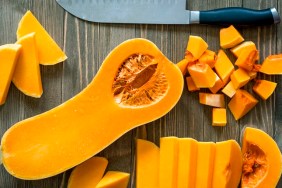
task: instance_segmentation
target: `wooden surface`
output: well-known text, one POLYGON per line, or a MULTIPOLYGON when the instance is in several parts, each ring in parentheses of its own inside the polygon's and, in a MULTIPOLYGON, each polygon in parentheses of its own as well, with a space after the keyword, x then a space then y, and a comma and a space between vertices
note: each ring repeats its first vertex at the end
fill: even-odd
MULTIPOLYGON (((170 60, 175 63, 182 59, 189 34, 200 36, 206 40, 211 50, 218 51, 219 47, 219 26, 180 25, 145 25, 103 24, 86 22, 76 18, 66 12, 53 0, 0 0, 0 44, 12 43, 16 42, 16 31, 18 22, 27 10, 31 10, 50 34, 64 50, 68 57, 67 61, 54 66, 41 66, 44 94, 39 100, 26 96, 17 90, 14 85, 11 85, 6 104, 0 107, 0 137, 10 126, 19 121, 50 109, 69 99, 82 90, 93 78, 107 54, 117 45, 127 39, 138 37, 146 38, 154 42, 170 60)), ((278 142, 280 149, 282 149, 282 76, 269 76, 262 75, 258 77, 278 82, 278 86, 273 96, 266 101, 259 99, 259 103, 248 115, 236 122, 228 110, 228 125, 224 127, 211 127, 211 108, 198 103, 198 93, 189 93, 185 86, 183 94, 177 105, 164 117, 160 119, 127 133, 99 154, 109 159, 109 169, 123 171, 132 173, 129 187, 135 187, 134 181, 135 177, 134 172, 135 152, 134 139, 145 135, 141 132, 147 131, 147 139, 158 144, 161 136, 191 137, 201 141, 219 141, 229 139, 235 139, 240 143, 241 130, 247 125, 255 126, 267 132, 278 142)), ((254 41, 257 45, 262 58, 274 53, 282 53, 282 23, 275 26, 239 28, 245 39, 254 41)), ((275 7, 282 13, 282 2, 278 0, 224 0, 190 0, 188 8, 192 10, 204 10, 223 7, 240 6, 256 9, 275 7)), ((8 174, 2 165, 0 171, 0 188, 61 188, 66 187, 70 170, 57 176, 42 180, 34 181, 26 181, 17 179, 8 174)), ((282 187, 281 179, 278 187, 282 187)), ((247 89, 251 89, 250 84, 247 89)))

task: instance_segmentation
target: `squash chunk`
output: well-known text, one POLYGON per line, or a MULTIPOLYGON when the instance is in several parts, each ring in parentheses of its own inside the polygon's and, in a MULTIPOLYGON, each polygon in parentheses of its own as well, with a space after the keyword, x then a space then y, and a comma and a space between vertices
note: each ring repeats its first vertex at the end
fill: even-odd
POLYGON ((229 82, 221 91, 229 97, 232 98, 236 92, 236 90, 233 85, 232 81, 229 81, 229 82))
POLYGON ((238 143, 234 140, 226 140, 228 141, 217 142, 215 146, 216 148, 214 163, 213 179, 212 183, 212 187, 217 188, 237 188, 240 182, 241 175, 242 169, 242 162, 243 164, 241 149, 238 143))
POLYGON ((185 75, 187 71, 187 66, 189 62, 187 59, 184 59, 180 61, 176 64, 181 71, 183 75, 185 75))
POLYGON ((274 91, 277 85, 277 83, 265 80, 257 80, 256 79, 255 84, 253 87, 253 91, 259 95, 263 100, 267 100, 271 95, 274 91))
POLYGON ((220 29, 220 46, 225 49, 234 47, 235 46, 244 41, 244 39, 239 32, 235 29, 233 25, 231 25, 227 28, 224 28, 220 29))
POLYGON ((190 35, 189 38, 186 50, 190 52, 196 60, 200 58, 203 53, 207 50, 208 46, 208 45, 201 37, 197 36, 190 35))
POLYGON ((232 73, 234 70, 234 66, 233 64, 227 56, 223 50, 219 50, 217 58, 215 65, 215 70, 218 75, 224 83, 225 85, 229 80, 229 78, 232 73))
POLYGON ((0 73, 1 77, 0 82, 0 105, 4 104, 5 103, 8 92, 12 78, 16 65, 18 56, 21 48, 21 45, 17 44, 8 44, 0 46, 0 73))
POLYGON ((278 75, 282 74, 282 54, 278 54, 276 55, 271 55, 266 58, 263 62, 260 69, 259 68, 259 72, 261 72, 265 74, 272 75, 278 75))
POLYGON ((238 89, 233 97, 230 101, 228 105, 229 108, 235 119, 236 120, 240 119, 242 117, 250 111, 258 102, 258 100, 254 98, 251 94, 246 91, 247 90, 238 89))
POLYGON ((202 104, 211 106, 216 107, 223 107, 225 106, 225 102, 224 95, 222 94, 216 94, 206 93, 200 92, 199 95, 199 102, 202 104))
POLYGON ((238 89, 242 87, 248 83, 250 79, 250 77, 246 71, 241 68, 239 68, 233 72, 230 77, 233 85, 235 89, 238 89))
POLYGON ((42 88, 40 69, 38 61, 37 50, 35 43, 35 33, 31 33, 21 38, 16 43, 22 45, 22 49, 20 54, 18 60, 14 73, 13 78, 12 80, 16 87, 25 94, 32 97, 39 98, 41 97, 43 91, 42 88))
POLYGON ((195 188, 211 188, 212 186, 212 182, 214 167, 214 159, 216 150, 215 147, 215 143, 211 142, 198 142, 197 159, 196 175, 196 179, 195 188))
POLYGON ((188 89, 188 90, 192 92, 192 91, 196 91, 201 89, 197 87, 194 82, 191 76, 187 76, 189 77, 186 77, 186 81, 188 89))
MULTIPOLYGON (((248 51, 257 50, 255 43, 251 41, 245 41, 240 44, 236 46, 229 50, 233 53, 234 56, 238 58, 242 52, 246 50, 248 51)), ((256 60, 259 60, 259 53, 256 58, 256 60)))
POLYGON ((197 156, 197 141, 191 138, 179 138, 179 143, 178 162, 178 173, 177 177, 178 183, 177 182, 178 188, 190 187, 194 187, 195 186, 196 172, 196 168, 197 162, 196 164, 197 156))
POLYGON ((213 87, 209 88, 210 91, 215 94, 216 93, 224 86, 224 82, 217 76, 219 75, 216 75, 216 79, 215 83, 213 87))
POLYGON ((243 165, 241 184, 241 188, 248 187, 267 188, 278 187, 277 184, 281 176, 282 163, 281 156, 281 152, 277 144, 273 138, 265 132, 259 129, 247 127, 244 132, 242 143, 243 165))
POLYGON ((242 68, 247 71, 252 71, 254 68, 255 62, 257 58, 258 54, 258 51, 257 50, 253 50, 249 51, 250 50, 244 50, 239 56, 235 63, 238 67, 242 68))
POLYGON ((130 174, 122 172, 114 171, 108 171, 105 175, 97 185, 95 188, 126 188, 128 187, 129 177, 130 179, 130 174))
POLYGON ((209 65, 201 63, 194 63, 190 65, 188 65, 188 71, 194 82, 197 88, 208 88, 213 87, 216 81, 216 73, 211 69, 209 65))
POLYGON ((178 165, 178 138, 176 137, 162 137, 160 140, 160 172, 159 170, 160 176, 159 183, 161 188, 173 188, 177 187, 178 165))
POLYGON ((136 188, 157 187, 159 187, 159 171, 160 155, 160 151, 158 147, 153 143, 145 140, 139 139, 137 139, 136 144, 137 145, 136 150, 136 154, 137 158, 136 163, 136 188))
POLYGON ((17 31, 17 39, 18 39, 30 33, 36 32, 36 38, 35 38, 38 51, 38 59, 40 64, 45 65, 51 65, 56 64, 63 61, 67 59, 67 57, 63 51, 61 49, 51 37, 32 13, 30 12, 32 11, 27 11, 25 15, 22 18, 19 23, 17 31))
POLYGON ((210 50, 206 50, 201 56, 198 61, 201 63, 205 63, 207 64, 212 68, 214 67, 216 60, 216 54, 215 52, 210 50))
POLYGON ((227 123, 226 113, 226 109, 224 108, 213 108, 212 113, 212 125, 215 126, 225 126, 227 123))
POLYGON ((95 187, 99 183, 103 176, 105 171, 108 164, 108 160, 106 158, 102 157, 92 157, 79 165, 75 167, 70 176, 68 183, 68 188, 76 188, 80 187, 87 188, 91 188, 95 187))

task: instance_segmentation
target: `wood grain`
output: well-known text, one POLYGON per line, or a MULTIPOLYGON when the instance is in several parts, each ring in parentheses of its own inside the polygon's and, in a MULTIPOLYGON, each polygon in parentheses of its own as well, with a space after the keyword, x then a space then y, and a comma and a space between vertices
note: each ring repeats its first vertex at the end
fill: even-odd
MULTIPOLYGON (((14 43, 16 39, 17 24, 27 10, 31 10, 58 44, 63 48, 69 58, 65 62, 54 66, 41 66, 42 79, 44 88, 44 93, 41 99, 35 99, 25 96, 11 85, 6 103, 0 107, 0 137, 10 126, 19 121, 50 109, 73 97, 89 84, 97 72, 104 59, 111 50, 120 43, 128 39, 138 37, 146 38, 154 42, 171 61, 176 63, 184 57, 184 53, 189 35, 198 35, 206 40, 211 50, 218 51, 219 47, 219 26, 191 25, 154 25, 112 24, 92 23, 81 20, 64 11, 54 0, 25 0, 21 1, 11 0, 0 0, 0 45, 8 43, 14 43)), ((100 153, 98 155, 107 157, 109 161, 108 170, 118 170, 132 173, 129 187, 135 187, 135 138, 145 138, 159 145, 159 138, 165 136, 191 137, 201 141, 220 141, 228 139, 236 139, 240 144, 241 132, 246 125, 255 126, 267 132, 275 139, 282 151, 282 76, 267 76, 260 74, 259 77, 277 82, 278 86, 273 96, 268 101, 263 101, 255 94, 260 103, 252 111, 239 121, 235 121, 232 115, 228 110, 228 123, 226 127, 211 127, 211 108, 199 104, 197 92, 188 92, 185 84, 181 99, 173 109, 165 116, 155 121, 128 132, 100 153)), ((260 52, 261 61, 268 55, 282 52, 282 24, 268 26, 238 28, 246 40, 254 41, 257 45, 260 52)), ((15 178, 8 174, 2 165, 0 171, 0 188, 67 188, 67 183, 71 170, 56 176, 42 180, 34 181, 26 181, 15 178)), ((282 13, 282 2, 278 0, 236 0, 204 0, 200 1, 190 0, 187 7, 192 10, 206 10, 216 8, 235 6, 257 9, 275 7, 282 13)), ((245 88, 251 92, 251 84, 245 88)), ((281 179, 278 187, 282 187, 281 179)), ((227 52, 231 59, 236 60, 227 52)), ((230 100, 226 96, 226 101, 230 100)))

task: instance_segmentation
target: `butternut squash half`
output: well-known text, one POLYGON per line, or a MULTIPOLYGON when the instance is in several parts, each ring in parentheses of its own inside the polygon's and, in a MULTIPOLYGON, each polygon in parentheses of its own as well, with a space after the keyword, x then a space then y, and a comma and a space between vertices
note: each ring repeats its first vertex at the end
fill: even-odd
POLYGON ((58 174, 79 164, 101 151, 121 136, 130 130, 140 125, 156 120, 170 111, 178 101, 182 93, 183 87, 183 77, 181 72, 177 66, 167 59, 159 49, 151 42, 145 39, 138 38, 125 41, 114 49, 105 59, 99 71, 93 80, 81 93, 59 106, 44 113, 17 123, 7 130, 1 141, 3 158, 3 163, 8 172, 14 176, 23 179, 39 179, 49 177, 58 174))

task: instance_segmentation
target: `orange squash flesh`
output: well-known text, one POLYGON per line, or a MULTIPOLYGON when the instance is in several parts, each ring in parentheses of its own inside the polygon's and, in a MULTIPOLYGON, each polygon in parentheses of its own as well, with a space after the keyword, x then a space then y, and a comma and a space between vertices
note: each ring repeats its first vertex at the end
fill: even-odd
POLYGON ((239 32, 235 29, 233 25, 231 25, 227 28, 224 28, 220 29, 220 46, 225 49, 234 47, 235 46, 244 41, 244 39, 239 32))
POLYGON ((196 164, 197 156, 197 141, 191 138, 179 138, 178 142, 178 164, 177 183, 177 187, 180 188, 189 187, 193 187, 195 186, 196 172, 196 168, 197 162, 196 164))
POLYGON ((225 102, 224 95, 222 94, 216 94, 206 93, 200 92, 199 95, 199 102, 202 104, 211 106, 216 107, 225 107, 225 102))
POLYGON ((243 164, 241 149, 238 143, 234 140, 226 140, 228 141, 217 142, 215 146, 216 149, 214 161, 214 169, 213 174, 212 187, 217 188, 237 188, 240 182, 242 169, 242 162, 243 164))
POLYGON ((225 126, 227 124, 226 109, 224 108, 213 108, 212 113, 212 125, 215 126, 225 126))
POLYGON ((21 45, 17 44, 8 44, 0 46, 0 73, 1 77, 0 82, 0 105, 4 104, 5 103, 8 92, 12 78, 17 61, 18 56, 21 49, 21 45))
POLYGON ((205 187, 206 188, 210 188, 212 187, 212 183, 214 167, 214 163, 215 151, 216 151, 215 147, 215 143, 211 142, 198 142, 197 162, 196 177, 196 179, 195 188, 201 188, 205 187))
POLYGON ((209 65, 211 68, 215 68, 214 67, 216 60, 216 54, 215 52, 210 50, 206 50, 200 57, 198 61, 201 63, 205 63, 209 65))
POLYGON ((108 164, 108 160, 106 158, 102 157, 93 157, 75 167, 70 176, 68 183, 68 188, 77 188, 81 187, 86 188, 91 188, 95 187, 99 183, 103 176, 105 171, 108 164))
POLYGON ((187 85, 189 91, 193 92, 194 91, 200 90, 201 89, 197 87, 194 82, 191 76, 187 76, 189 77, 186 77, 186 81, 187 85))
POLYGON ((232 81, 228 81, 230 82, 221 90, 222 92, 223 93, 229 97, 230 98, 231 98, 235 95, 236 91, 236 90, 233 85, 232 81))
POLYGON ((177 187, 177 179, 178 173, 177 175, 178 169, 178 147, 179 143, 177 137, 162 137, 160 140, 160 160, 159 183, 160 187, 165 188, 173 188, 177 187))
POLYGON ((271 55, 266 58, 263 62, 261 68, 260 67, 259 72, 261 72, 265 74, 272 75, 278 75, 282 74, 282 54, 278 54, 276 55, 271 55))
POLYGON ((277 83, 266 80, 257 80, 256 79, 255 84, 253 87, 253 91, 259 95, 263 100, 266 100, 271 96, 275 89, 277 85, 277 83))
POLYGON ((244 69, 240 68, 239 68, 233 72, 230 77, 233 85, 235 89, 238 89, 242 87, 247 84, 250 80, 250 76, 249 75, 244 69))
POLYGON ((22 45, 22 49, 20 54, 18 58, 18 60, 13 76, 12 80, 16 87, 22 92, 26 95, 37 98, 40 98, 43 92, 41 78, 40 67, 38 61, 37 50, 35 42, 35 33, 31 33, 21 38, 16 43, 22 45))
MULTIPOLYGON (((235 57, 239 57, 242 52, 246 50, 248 51, 257 50, 255 43, 251 41, 245 41, 240 44, 236 46, 231 49, 230 50, 235 57)), ((259 54, 256 59, 257 60, 259 60, 259 54)))
POLYGON ((254 65, 258 56, 258 51, 256 50, 245 50, 241 52, 238 58, 235 63, 235 65, 236 65, 241 68, 245 69, 247 71, 252 71, 254 69, 254 65))
POLYGON ((223 81, 219 78, 220 77, 216 75, 216 80, 214 86, 208 89, 213 93, 214 94, 215 94, 225 85, 223 81))
POLYGON ((241 184, 242 188, 254 187, 259 188, 276 187, 277 184, 281 176, 282 168, 282 161, 281 152, 276 142, 268 134, 261 130, 255 128, 247 127, 244 132, 242 143, 243 165, 241 184))
POLYGON ((188 65, 188 71, 194 82, 197 88, 209 88, 213 87, 216 81, 216 73, 211 69, 209 65, 201 63, 194 63, 190 65, 188 65))
POLYGON ((187 47, 186 50, 192 54, 195 59, 196 60, 200 58, 203 53, 207 50, 208 46, 208 45, 202 38, 198 36, 190 35, 188 41, 187 47))
POLYGON ((153 143, 152 142, 140 139, 137 139, 136 144, 136 154, 137 158, 136 163, 136 188, 157 187, 159 187, 159 174, 160 154, 160 149, 153 143))
POLYGON ((122 172, 114 171, 108 171, 105 175, 97 185, 95 188, 126 188, 128 187, 129 177, 130 179, 130 174, 122 172))
POLYGON ((187 59, 183 59, 176 64, 178 66, 184 76, 187 72, 187 66, 189 62, 187 59))
POLYGON ((246 90, 238 89, 235 94, 232 98, 228 104, 228 106, 233 115, 236 121, 242 117, 246 114, 258 103, 257 99, 256 99, 249 93, 246 90))
POLYGON ((219 50, 216 61, 215 66, 215 70, 218 76, 220 77, 224 84, 228 83, 230 75, 231 75, 234 70, 234 66, 233 64, 223 50, 219 50))
POLYGON ((133 128, 157 119, 164 115, 171 110, 178 101, 182 93, 183 87, 183 76, 178 67, 167 59, 153 43, 145 39, 139 39, 135 38, 124 42, 115 48, 106 58, 97 74, 91 83, 79 94, 57 107, 46 112, 17 123, 7 130, 1 140, 3 163, 7 171, 14 176, 23 179, 39 179, 49 177, 60 173, 77 165, 88 159, 102 150, 121 136, 133 128), (128 70, 122 66, 131 64, 132 72, 138 72, 123 88, 120 86, 123 73, 128 70), (140 59, 144 63, 149 64, 139 72, 134 63, 140 59), (129 90, 131 88, 135 89, 133 91, 129 90))
POLYGON ((63 51, 61 49, 51 37, 31 12, 32 11, 27 11, 25 15, 22 18, 19 23, 17 31, 17 39, 18 39, 28 34, 35 32, 36 34, 36 45, 38 49, 38 59, 40 64, 45 65, 51 65, 56 64, 63 61, 67 59, 67 57, 63 51))

